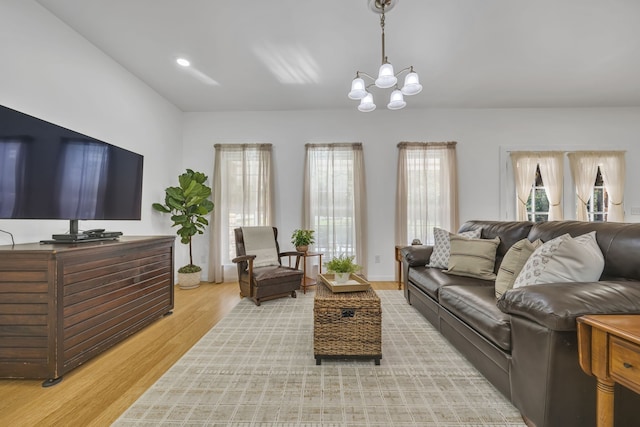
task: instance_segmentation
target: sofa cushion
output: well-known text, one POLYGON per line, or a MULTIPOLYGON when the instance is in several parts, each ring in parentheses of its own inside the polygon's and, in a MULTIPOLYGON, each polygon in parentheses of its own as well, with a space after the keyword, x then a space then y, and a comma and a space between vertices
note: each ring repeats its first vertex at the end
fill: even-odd
POLYGON ((515 243, 508 251, 504 257, 497 274, 495 285, 495 292, 496 298, 500 298, 505 292, 513 287, 514 282, 529 258, 538 247, 542 245, 542 241, 538 240, 531 242, 526 238, 515 243))
POLYGON ((535 284, 567 282, 587 282, 599 280, 604 267, 604 259, 596 241, 596 231, 591 232, 574 238, 567 234, 558 237, 544 244, 533 252, 514 283, 514 288, 535 284))
POLYGON ((439 297, 439 292, 442 287, 453 285, 464 285, 481 286, 493 288, 493 281, 482 280, 463 276, 454 276, 446 274, 440 269, 421 266, 417 266, 409 268, 408 275, 408 281, 435 300, 437 301, 439 297))
POLYGON ((448 268, 445 273, 482 279, 487 280, 495 280, 496 276, 494 270, 496 250, 500 242, 500 238, 488 239, 469 239, 461 236, 451 235, 450 240, 451 247, 448 268))
POLYGON ((556 331, 576 331, 576 317, 587 314, 640 314, 640 283, 636 281, 601 281, 599 282, 575 282, 565 283, 561 286, 551 283, 534 285, 511 290, 503 295, 496 303, 499 309, 505 313, 525 318, 556 331))
POLYGON ((496 306, 495 293, 493 287, 489 286, 452 285, 441 288, 439 294, 439 303, 445 308, 498 347, 506 351, 511 351, 511 331, 510 316, 502 311, 496 306))
MULTIPOLYGON (((436 268, 447 269, 450 253, 450 236, 453 234, 445 230, 434 226, 434 240, 433 251, 430 258, 428 266, 436 268)), ((480 229, 470 231, 461 233, 458 235, 470 238, 481 238, 481 229, 480 229)))

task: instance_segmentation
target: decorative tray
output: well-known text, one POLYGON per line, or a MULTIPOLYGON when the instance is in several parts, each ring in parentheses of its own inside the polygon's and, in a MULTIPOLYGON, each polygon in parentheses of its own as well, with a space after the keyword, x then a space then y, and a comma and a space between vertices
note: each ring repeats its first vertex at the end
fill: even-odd
POLYGON ((335 293, 346 292, 354 292, 365 291, 370 288, 370 284, 365 280, 359 276, 355 274, 351 274, 348 281, 344 283, 337 283, 335 280, 335 275, 332 273, 328 273, 324 274, 318 274, 318 278, 324 283, 325 283, 330 290, 335 293))

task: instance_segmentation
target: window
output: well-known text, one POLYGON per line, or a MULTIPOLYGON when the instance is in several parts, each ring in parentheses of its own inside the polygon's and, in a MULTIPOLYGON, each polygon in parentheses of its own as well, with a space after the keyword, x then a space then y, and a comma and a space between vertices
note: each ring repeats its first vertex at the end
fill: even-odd
POLYGON ((527 215, 529 220, 535 222, 544 222, 548 220, 549 216, 549 202, 541 175, 539 166, 536 166, 536 172, 535 181, 531 188, 530 194, 526 204, 527 215))
POLYGON ((515 151, 510 153, 515 183, 515 201, 517 208, 517 219, 538 222, 554 220, 560 220, 564 218, 562 206, 564 152, 556 151, 542 151, 538 152, 528 151, 515 151))
POLYGON ((231 260, 236 256, 234 228, 245 226, 257 226, 272 225, 274 212, 273 203, 273 179, 271 171, 271 144, 215 144, 215 156, 213 188, 214 204, 213 223, 211 229, 211 243, 210 280, 221 283, 224 279, 224 266, 231 267, 230 276, 235 275, 235 267, 231 260))
POLYGON ((423 244, 433 244, 433 227, 456 231, 458 227, 456 163, 455 150, 456 143, 398 143, 398 163, 396 217, 396 244, 405 245, 418 238, 423 244))
POLYGON ((364 235, 366 206, 362 144, 358 143, 348 144, 306 144, 304 220, 304 227, 315 230, 315 249, 324 254, 327 260, 340 255, 355 256, 355 262, 363 266, 363 272, 366 272, 366 244, 364 235))
POLYGON ((608 195, 603 181, 601 172, 598 166, 597 174, 591 195, 591 196, 587 205, 587 211, 590 222, 604 222, 607 220, 608 202, 608 195))
POLYGON ((625 178, 625 151, 581 151, 568 153, 572 176, 576 190, 576 218, 581 221, 603 221, 620 222, 624 221, 624 212, 623 205, 625 178))

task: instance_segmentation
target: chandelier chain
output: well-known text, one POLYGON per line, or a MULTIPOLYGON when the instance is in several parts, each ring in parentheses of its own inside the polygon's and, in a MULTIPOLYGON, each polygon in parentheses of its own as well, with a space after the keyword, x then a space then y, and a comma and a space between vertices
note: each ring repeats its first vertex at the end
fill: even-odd
POLYGON ((385 30, 384 32, 385 26, 385 5, 386 4, 382 3, 382 11, 380 19, 381 34, 382 50, 382 62, 383 64, 388 62, 385 51, 385 30))

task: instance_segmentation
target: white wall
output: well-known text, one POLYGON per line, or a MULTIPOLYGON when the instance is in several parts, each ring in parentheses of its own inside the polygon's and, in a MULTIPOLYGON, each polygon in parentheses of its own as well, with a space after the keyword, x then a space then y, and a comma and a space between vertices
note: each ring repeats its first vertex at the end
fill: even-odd
MULTIPOLYGON (((93 222, 80 223, 83 228, 105 227, 133 235, 173 233, 168 218, 152 211, 151 202, 163 200, 164 188, 175 183, 177 176, 186 166, 212 175, 214 143, 267 142, 273 143, 276 180, 276 225, 281 229, 281 246, 288 247, 290 233, 301 224, 301 208, 304 144, 308 142, 360 142, 364 143, 368 196, 369 279, 390 280, 394 275, 394 241, 393 230, 397 151, 396 144, 401 141, 458 141, 461 219, 502 219, 500 204, 504 196, 500 188, 501 153, 513 148, 596 149, 627 149, 626 221, 638 222, 640 217, 629 215, 630 208, 640 206, 640 194, 634 185, 639 181, 640 139, 640 109, 602 109, 418 110, 408 107, 401 111, 378 110, 367 115, 354 110, 334 111, 219 113, 191 113, 185 115, 35 2, 23 0, 3 0, 0 4, 0 53, 3 59, 0 68, 0 104, 145 155, 142 221, 93 222), (376 254, 380 256, 380 264, 374 264, 376 254)), ((12 232, 18 242, 36 241, 67 230, 68 221, 40 221, 0 220, 0 228, 12 232)), ((208 236, 197 236, 194 249, 197 263, 202 260, 206 271, 208 236)), ((178 243, 177 265, 186 264, 186 248, 178 243)), ((0 244, 11 243, 8 237, 0 232, 0 244)), ((420 96, 428 96, 428 85, 420 96)))
MULTIPOLYGON (((293 230, 301 225, 302 207, 304 144, 308 142, 363 142, 368 196, 368 267, 370 280, 394 280, 394 205, 397 162, 397 143, 403 141, 457 141, 460 195, 460 217, 462 222, 472 219, 506 219, 499 206, 505 197, 501 188, 501 152, 510 149, 548 149, 565 150, 588 149, 627 150, 627 183, 625 195, 626 221, 639 222, 640 216, 630 216, 630 207, 640 206, 640 194, 634 184, 640 180, 640 108, 610 109, 498 109, 414 110, 409 106, 403 111, 382 110, 367 114, 354 110, 336 111, 317 111, 198 113, 185 113, 184 165, 213 174, 214 143, 268 142, 273 144, 276 179, 276 225, 280 230, 280 243, 283 248, 290 248, 289 237, 293 230), (380 264, 374 262, 376 254, 380 256, 380 264)), ((199 236, 194 250, 204 258, 208 237, 199 236)), ((570 209, 565 211, 566 218, 575 218, 574 212, 570 209)))
MULTIPOLYGON (((152 202, 164 200, 164 187, 172 185, 181 168, 182 113, 175 107, 35 2, 22 0, 2 0, 0 7, 0 55, 3 59, 0 68, 0 104, 144 155, 143 201, 141 221, 81 221, 80 228, 105 228, 131 235, 174 234, 167 216, 162 216, 151 209, 152 202)), ((37 220, 0 220, 0 228, 14 234, 17 243, 35 241, 50 238, 51 234, 68 232, 69 221, 37 220)), ((0 244, 11 244, 10 237, 0 232, 0 244)))

